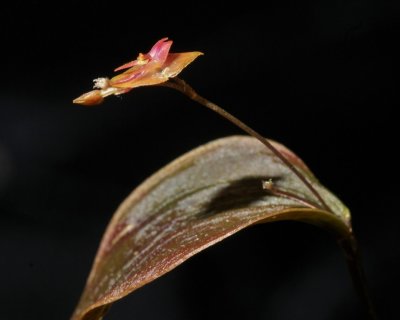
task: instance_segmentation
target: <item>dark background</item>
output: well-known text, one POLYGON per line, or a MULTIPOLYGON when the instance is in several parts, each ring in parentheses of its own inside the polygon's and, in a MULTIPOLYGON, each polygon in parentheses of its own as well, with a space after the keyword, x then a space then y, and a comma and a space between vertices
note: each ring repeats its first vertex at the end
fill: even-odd
MULTIPOLYGON (((156 40, 168 35, 174 41, 173 52, 201 50, 204 54, 181 75, 200 92, 223 106, 266 136, 280 141, 300 155, 324 184, 342 199, 352 211, 354 228, 362 248, 366 271, 381 319, 396 319, 398 311, 399 267, 399 223, 397 178, 398 174, 398 119, 394 111, 398 106, 399 12, 394 3, 377 0, 351 1, 267 1, 264 9, 248 1, 235 5, 228 2, 165 2, 161 4, 140 1, 123 4, 116 1, 65 1, 51 4, 35 1, 13 1, 1 6, 0 161, 0 319, 68 319, 79 297, 102 234, 116 207, 142 180, 179 155, 210 140, 241 132, 230 124, 176 92, 166 88, 140 88, 121 98, 109 98, 102 106, 89 108, 72 105, 71 100, 91 88, 93 78, 111 75, 114 68, 148 50, 156 40)), ((298 223, 278 223, 250 228, 192 258, 177 269, 114 305, 107 319, 364 319, 365 315, 355 295, 341 252, 331 237, 317 228, 298 223)))

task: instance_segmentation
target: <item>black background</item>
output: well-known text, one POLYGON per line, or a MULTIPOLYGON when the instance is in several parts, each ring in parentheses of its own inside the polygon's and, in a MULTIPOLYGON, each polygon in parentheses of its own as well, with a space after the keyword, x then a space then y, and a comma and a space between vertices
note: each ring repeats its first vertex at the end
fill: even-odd
MULTIPOLYGON (((202 94, 218 103, 266 136, 280 141, 300 155, 324 184, 342 199, 352 211, 354 228, 361 244, 367 274, 381 319, 395 319, 398 312, 399 247, 398 176, 398 119, 394 111, 398 104, 398 69, 399 11, 394 2, 376 1, 266 1, 263 9, 247 0, 237 5, 227 2, 165 2, 161 4, 138 1, 125 4, 115 1, 70 1, 47 3, 35 1, 16 1, 2 5, 1 18, 0 157, 0 306, 0 319, 68 319, 79 297, 102 234, 114 210, 133 188, 153 172, 184 152, 213 139, 241 132, 224 120, 170 89, 157 87, 134 90, 120 99, 111 97, 100 107, 86 108, 71 104, 71 100, 91 88, 93 78, 111 75, 114 68, 148 50, 157 39, 167 36, 174 40, 173 52, 203 50, 204 54, 181 75, 202 94)), ((172 272, 114 305, 107 319, 364 319, 365 315, 355 295, 341 252, 331 237, 317 228, 297 223, 278 223, 250 228, 196 256, 172 272)))

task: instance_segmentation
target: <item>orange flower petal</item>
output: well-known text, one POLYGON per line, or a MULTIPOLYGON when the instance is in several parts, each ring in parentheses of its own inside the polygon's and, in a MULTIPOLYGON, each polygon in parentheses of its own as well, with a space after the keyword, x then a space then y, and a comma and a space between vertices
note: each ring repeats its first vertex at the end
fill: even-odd
POLYGON ((103 97, 101 93, 101 90, 93 90, 91 91, 86 93, 73 100, 73 103, 82 105, 89 106, 97 105, 103 102, 103 97))
POLYGON ((164 69, 163 71, 168 78, 171 78, 176 76, 188 65, 192 62, 198 57, 204 53, 200 52, 185 52, 183 53, 170 53, 163 67, 164 69))
POLYGON ((132 81, 123 81, 126 76, 122 75, 119 75, 109 81, 114 88, 124 89, 129 88, 134 88, 144 86, 155 85, 168 81, 168 77, 166 75, 161 72, 148 72, 144 74, 143 73, 140 77, 130 80, 132 81), (122 80, 121 82, 121 78, 122 76, 122 80))
POLYGON ((168 81, 168 79, 176 76, 189 64, 194 61, 198 57, 204 53, 199 52, 188 52, 184 53, 170 53, 165 63, 160 68, 160 65, 154 61, 141 67, 140 70, 133 68, 132 73, 130 69, 123 73, 114 77, 110 81, 110 86, 117 88, 134 88, 142 86, 156 85, 168 81))

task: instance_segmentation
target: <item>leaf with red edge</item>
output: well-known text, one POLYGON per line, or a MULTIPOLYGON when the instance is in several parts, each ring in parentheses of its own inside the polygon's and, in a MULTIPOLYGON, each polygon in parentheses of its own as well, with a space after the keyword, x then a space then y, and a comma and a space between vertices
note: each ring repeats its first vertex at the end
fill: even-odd
POLYGON ((347 236, 351 233, 350 214, 347 208, 331 193, 320 184, 301 160, 294 154, 283 146, 275 142, 271 142, 310 182, 332 211, 323 210, 315 196, 276 156, 256 139, 242 136, 233 136, 213 141, 190 152, 177 159, 153 175, 131 193, 114 214, 103 238, 81 299, 72 317, 73 320, 90 320, 101 319, 113 301, 117 300, 168 272, 195 254, 248 226, 258 223, 282 220, 297 220, 321 226, 331 230, 337 235, 347 236), (268 190, 262 189, 262 181, 269 181, 272 187, 268 190))

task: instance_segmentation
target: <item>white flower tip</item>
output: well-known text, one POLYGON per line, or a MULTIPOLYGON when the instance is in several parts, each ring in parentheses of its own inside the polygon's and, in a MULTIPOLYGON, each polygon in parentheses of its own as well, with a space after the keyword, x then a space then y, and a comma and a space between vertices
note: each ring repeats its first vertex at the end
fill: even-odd
POLYGON ((98 89, 105 89, 109 88, 109 79, 107 78, 97 78, 93 80, 94 84, 93 88, 98 89))

